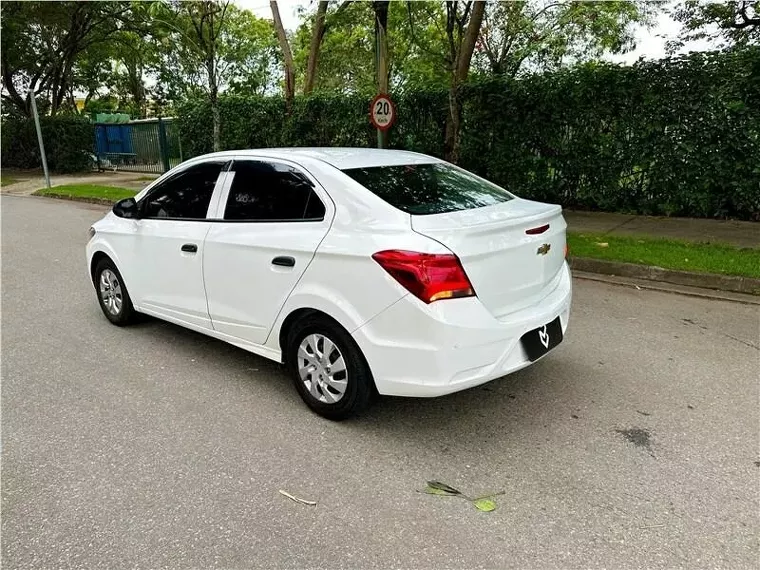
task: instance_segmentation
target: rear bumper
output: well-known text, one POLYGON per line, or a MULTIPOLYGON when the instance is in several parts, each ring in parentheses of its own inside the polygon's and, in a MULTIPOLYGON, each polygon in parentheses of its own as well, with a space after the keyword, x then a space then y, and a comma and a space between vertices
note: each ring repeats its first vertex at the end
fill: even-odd
POLYGON ((511 314, 502 320, 496 320, 477 298, 454 299, 426 305, 410 295, 404 297, 354 332, 353 336, 367 359, 380 394, 397 396, 434 397, 456 392, 482 384, 531 365, 519 340, 522 335, 551 321, 559 315, 564 336, 568 325, 572 288, 569 268, 565 262, 555 288, 538 303, 511 314))

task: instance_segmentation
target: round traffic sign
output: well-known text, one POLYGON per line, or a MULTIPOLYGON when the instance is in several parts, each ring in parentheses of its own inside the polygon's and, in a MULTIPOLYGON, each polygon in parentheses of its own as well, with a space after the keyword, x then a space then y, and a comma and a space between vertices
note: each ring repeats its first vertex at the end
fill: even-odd
POLYGON ((380 94, 374 97, 370 105, 370 119, 372 124, 378 129, 384 131, 390 128, 396 120, 396 110, 395 106, 388 95, 384 94, 380 94))

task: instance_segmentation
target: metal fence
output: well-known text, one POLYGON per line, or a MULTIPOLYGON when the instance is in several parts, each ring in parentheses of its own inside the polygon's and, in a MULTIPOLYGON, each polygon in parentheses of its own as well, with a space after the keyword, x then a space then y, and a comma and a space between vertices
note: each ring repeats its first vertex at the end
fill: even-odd
POLYGON ((122 124, 96 123, 96 148, 97 168, 102 171, 107 169, 137 172, 162 173, 182 162, 183 158, 181 144, 178 129, 172 119, 147 119, 130 121, 122 124))

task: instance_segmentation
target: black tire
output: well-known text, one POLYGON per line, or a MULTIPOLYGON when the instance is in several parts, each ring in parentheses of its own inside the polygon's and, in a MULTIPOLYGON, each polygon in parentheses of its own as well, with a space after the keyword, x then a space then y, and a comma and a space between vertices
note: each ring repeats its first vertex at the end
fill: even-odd
POLYGON ((100 307, 107 319, 113 324, 119 326, 124 326, 133 323, 136 319, 137 314, 134 308, 126 286, 120 273, 110 258, 103 258, 97 264, 93 276, 93 282, 100 307), (110 271, 115 278, 120 290, 120 296, 121 302, 120 307, 116 312, 112 312, 107 305, 101 294, 101 280, 105 271, 110 271))
MULTIPOLYGON (((328 419, 338 421, 348 418, 364 410, 369 404, 375 391, 374 381, 369 367, 359 347, 347 331, 335 321, 320 315, 311 315, 303 318, 294 324, 289 332, 286 345, 286 364, 297 391, 306 404, 316 413, 328 419), (311 335, 321 335, 333 343, 344 359, 347 383, 343 394, 337 402, 329 403, 315 398, 307 387, 299 372, 300 361, 298 352, 302 342, 311 335)), ((324 395, 324 388, 316 386, 318 393, 324 395)), ((337 352, 332 352, 333 357, 338 356, 337 352)))

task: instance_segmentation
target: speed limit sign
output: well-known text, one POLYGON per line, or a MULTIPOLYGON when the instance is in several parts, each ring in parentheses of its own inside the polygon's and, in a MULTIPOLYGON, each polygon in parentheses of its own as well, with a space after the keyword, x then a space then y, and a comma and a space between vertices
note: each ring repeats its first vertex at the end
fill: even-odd
POLYGON ((395 121, 396 117, 396 110, 394 105, 389 96, 385 94, 378 94, 372 101, 370 107, 370 119, 372 124, 378 129, 384 131, 389 129, 395 121))

